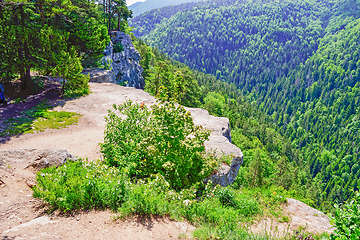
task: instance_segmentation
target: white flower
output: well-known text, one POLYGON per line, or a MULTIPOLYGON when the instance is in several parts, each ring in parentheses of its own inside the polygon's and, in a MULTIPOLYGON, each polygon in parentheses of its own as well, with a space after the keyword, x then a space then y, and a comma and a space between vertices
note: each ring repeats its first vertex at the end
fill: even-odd
POLYGON ((191 204, 191 200, 187 199, 182 202, 186 205, 184 206, 187 206, 191 204))

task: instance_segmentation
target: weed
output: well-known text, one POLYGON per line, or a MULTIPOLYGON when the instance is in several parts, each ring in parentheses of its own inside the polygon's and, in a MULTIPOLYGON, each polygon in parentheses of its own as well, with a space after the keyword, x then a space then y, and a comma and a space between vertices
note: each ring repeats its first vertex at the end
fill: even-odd
POLYGON ((81 161, 67 163, 67 164, 57 168, 53 167, 45 169, 37 173, 37 178, 38 185, 33 188, 34 192, 34 196, 44 200, 52 206, 52 209, 59 209, 66 212, 77 209, 91 209, 95 208, 99 209, 108 208, 117 210, 125 200, 127 190, 129 184, 124 173, 115 168, 109 167, 96 162, 89 162, 85 160, 79 160, 81 161))
POLYGON ((119 53, 123 51, 124 49, 123 45, 119 42, 113 45, 113 49, 114 53, 119 53))

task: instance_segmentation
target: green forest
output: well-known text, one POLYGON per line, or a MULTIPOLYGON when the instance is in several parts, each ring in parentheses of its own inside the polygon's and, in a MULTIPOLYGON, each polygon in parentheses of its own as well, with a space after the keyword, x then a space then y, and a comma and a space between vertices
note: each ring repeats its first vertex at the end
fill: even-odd
MULTIPOLYGON (((296 158, 288 156, 289 161, 302 163, 307 173, 321 190, 314 196, 324 209, 331 207, 325 203, 341 202, 351 197, 354 191, 358 190, 359 166, 359 133, 358 126, 360 61, 359 49, 360 5, 359 1, 348 0, 344 1, 268 1, 264 2, 215 1, 208 5, 201 5, 171 14, 169 7, 146 13, 131 23, 136 26, 133 32, 150 44, 157 47, 173 58, 203 72, 212 74, 222 81, 234 84, 248 102, 254 103, 268 118, 280 134, 288 139, 289 145, 297 154, 296 158), (152 19, 161 23, 152 24, 152 19), (141 22, 141 26, 137 28, 137 22, 141 22)), ((239 122, 240 129, 245 127, 244 122, 239 122)))
POLYGON ((41 74, 58 76, 68 80, 63 83, 63 90, 88 92, 88 83, 89 79, 81 74, 83 67, 99 66, 98 61, 102 56, 103 51, 110 41, 108 31, 115 29, 124 31, 128 28, 127 19, 131 16, 131 12, 127 9, 125 0, 104 1, 100 5, 88 0, 70 1, 20 1, 0 1, 0 80, 5 81, 10 81, 15 78, 19 77, 21 81, 21 89, 27 88, 27 82, 31 80, 31 72, 37 71, 41 74))

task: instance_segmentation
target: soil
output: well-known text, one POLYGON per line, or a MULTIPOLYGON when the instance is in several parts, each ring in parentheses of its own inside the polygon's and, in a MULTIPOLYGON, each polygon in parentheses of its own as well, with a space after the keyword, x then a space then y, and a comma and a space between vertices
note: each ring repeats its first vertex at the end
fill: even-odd
MULTIPOLYGON (((114 220, 115 214, 109 211, 97 211, 77 212, 70 215, 63 215, 59 213, 47 213, 47 207, 39 200, 32 197, 32 191, 30 187, 34 184, 35 172, 22 163, 13 163, 4 167, 0 167, 0 239, 172 239, 180 237, 187 238, 195 228, 188 223, 184 223, 172 221, 165 217, 156 217, 146 218, 138 216, 124 220, 114 220)), ((69 153, 92 160, 101 158, 99 143, 103 141, 103 135, 105 127, 105 122, 104 118, 112 105, 121 103, 126 99, 150 105, 155 103, 154 98, 141 90, 134 89, 108 83, 90 83, 91 94, 75 99, 62 99, 59 93, 61 85, 53 82, 47 82, 42 90, 27 97, 25 102, 17 104, 10 104, 6 107, 0 108, 1 119, 0 126, 7 127, 2 124, 9 118, 18 116, 21 112, 31 108, 44 99, 53 104, 55 110, 75 112, 83 115, 77 124, 61 129, 48 129, 43 132, 9 137, 0 139, 0 149, 34 148, 53 149, 66 149, 69 153)), ((306 225, 308 219, 312 214, 304 215, 304 208, 291 208, 287 207, 290 217, 299 216, 297 226, 306 225)), ((257 226, 265 226, 267 219, 253 227, 255 232, 262 232, 263 228, 257 226)), ((330 226, 324 216, 324 221, 315 223, 324 225, 318 228, 322 231, 330 226)))

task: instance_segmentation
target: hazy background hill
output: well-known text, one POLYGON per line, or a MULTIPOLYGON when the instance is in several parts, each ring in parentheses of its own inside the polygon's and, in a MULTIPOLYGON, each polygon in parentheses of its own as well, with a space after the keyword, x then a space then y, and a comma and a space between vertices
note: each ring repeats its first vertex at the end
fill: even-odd
POLYGON ((141 28, 135 27, 135 34, 166 53, 171 57, 201 71, 213 74, 218 78, 236 85, 250 101, 254 101, 272 120, 291 141, 291 145, 299 149, 305 162, 305 166, 324 191, 317 197, 333 201, 343 201, 352 195, 352 190, 358 190, 360 173, 359 169, 360 117, 359 87, 360 75, 360 2, 353 0, 335 0, 331 1, 265 1, 261 2, 220 1, 209 4, 203 4, 169 14, 169 8, 155 10, 141 16, 131 23, 135 26, 141 21, 141 28))
POLYGON ((147 0, 144 2, 138 2, 133 4, 128 7, 128 9, 133 11, 133 16, 135 17, 145 12, 150 10, 167 6, 172 5, 178 5, 184 3, 193 2, 204 1, 202 0, 165 0, 167 1, 159 0, 147 0))

